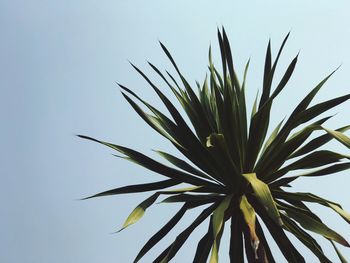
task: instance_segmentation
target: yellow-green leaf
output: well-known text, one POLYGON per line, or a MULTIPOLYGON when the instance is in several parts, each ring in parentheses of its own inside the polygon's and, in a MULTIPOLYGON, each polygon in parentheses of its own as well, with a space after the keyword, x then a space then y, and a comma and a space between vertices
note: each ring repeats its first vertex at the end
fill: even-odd
POLYGON ((224 221, 224 214, 228 207, 229 207, 232 197, 232 195, 230 195, 226 197, 214 211, 213 214, 213 218, 212 222, 213 226, 214 239, 211 256, 210 259, 210 263, 217 263, 218 261, 218 239, 221 228, 222 229, 224 221))
POLYGON ((323 127, 324 130, 333 137, 341 143, 347 147, 350 148, 350 138, 343 133, 338 131, 336 131, 329 129, 323 127))
POLYGON ((245 195, 243 195, 240 204, 240 209, 243 215, 243 217, 245 221, 248 226, 250 234, 251 244, 254 251, 255 257, 258 260, 258 256, 257 252, 259 245, 260 242, 255 230, 256 230, 256 214, 254 209, 248 201, 245 195))
POLYGON ((272 196, 269 188, 267 184, 266 184, 262 181, 258 179, 255 173, 250 173, 246 174, 242 174, 245 179, 250 183, 256 196, 260 202, 265 208, 267 212, 274 221, 278 224, 282 226, 283 225, 283 221, 282 221, 278 210, 272 196))
POLYGON ((140 220, 143 216, 147 208, 151 206, 156 200, 159 196, 159 193, 156 193, 154 194, 145 200, 141 203, 133 210, 124 223, 122 229, 121 228, 118 232, 122 231, 122 230, 131 225, 135 223, 140 220))
POLYGON ((341 217, 349 223, 350 223, 350 214, 337 205, 327 202, 327 205, 340 215, 341 217))

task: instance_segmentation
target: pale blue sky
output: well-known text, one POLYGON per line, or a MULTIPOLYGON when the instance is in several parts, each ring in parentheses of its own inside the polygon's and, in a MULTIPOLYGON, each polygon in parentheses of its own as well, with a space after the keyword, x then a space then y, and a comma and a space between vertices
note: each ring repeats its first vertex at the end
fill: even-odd
MULTIPOLYGON (((74 134, 81 133, 132 147, 152 155, 151 149, 168 149, 170 144, 153 132, 131 109, 123 99, 114 82, 124 83, 156 105, 160 105, 151 90, 131 68, 127 59, 146 69, 146 60, 150 60, 163 69, 170 67, 157 42, 161 40, 166 44, 191 83, 204 78, 207 62, 207 52, 210 42, 217 56, 216 27, 224 25, 231 41, 236 63, 240 73, 248 57, 252 59, 248 80, 248 94, 251 99, 261 85, 264 53, 268 39, 272 38, 274 53, 287 31, 292 30, 291 38, 286 47, 278 74, 287 66, 287 62, 300 50, 299 63, 290 84, 275 106, 272 124, 284 117, 304 94, 323 77, 342 63, 342 67, 317 97, 317 101, 349 92, 350 78, 350 1, 261 0, 249 1, 224 0, 212 1, 159 0, 139 1, 116 0, 112 1, 72 0, 50 1, 0 0, 0 99, 1 133, 0 236, 0 263, 65 263, 130 262, 150 236, 175 213, 177 206, 154 206, 138 224, 116 235, 109 234, 119 228, 128 214, 147 194, 114 197, 83 201, 77 199, 109 188, 161 179, 156 175, 125 161, 113 157, 110 150, 99 145, 76 138, 74 134)), ((348 185, 350 181, 348 172, 315 180, 305 179, 295 184, 297 190, 314 192, 343 204, 345 209, 350 210, 348 185)), ((203 225, 189 240, 173 262, 191 262, 196 243, 207 226, 203 225)), ((327 223, 350 240, 350 227, 337 216, 324 209, 316 207, 327 223)), ((349 123, 349 102, 332 112, 340 112, 328 126, 335 128, 349 123)), ((142 261, 148 263, 175 238, 174 231, 155 249, 142 261)), ((228 239, 225 234, 222 249, 221 262, 227 262, 228 239)), ((309 263, 318 262, 303 247, 298 245, 309 263)), ((332 259, 337 262, 336 256, 326 241, 322 243, 332 259)), ((179 230, 196 215, 194 210, 185 219, 179 230)), ((332 143, 331 148, 347 153, 347 149, 332 143)), ((276 246, 271 241, 279 262, 283 262, 276 246)), ((350 249, 341 248, 346 257, 350 259, 350 249)))

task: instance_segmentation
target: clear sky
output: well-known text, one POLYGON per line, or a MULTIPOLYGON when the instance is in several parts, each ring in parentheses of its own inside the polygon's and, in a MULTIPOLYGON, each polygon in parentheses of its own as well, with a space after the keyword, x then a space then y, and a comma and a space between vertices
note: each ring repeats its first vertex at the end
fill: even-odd
MULTIPOLYGON (((178 205, 158 205, 151 208, 139 223, 118 234, 110 234, 119 228, 132 209, 148 195, 143 194, 123 196, 84 201, 78 199, 97 192, 128 184, 159 180, 161 177, 111 155, 112 151, 96 144, 76 138, 74 134, 80 133, 132 147, 152 155, 151 149, 166 149, 175 153, 170 144, 156 134, 137 116, 123 99, 114 81, 124 83, 155 105, 161 105, 151 90, 128 64, 129 59, 146 70, 146 60, 150 60, 163 69, 170 67, 157 42, 161 40, 167 45, 190 81, 203 80, 206 71, 208 46, 211 42, 217 56, 216 27, 224 25, 231 41, 237 66, 241 74, 245 61, 251 56, 252 61, 248 79, 248 96, 252 97, 261 86, 264 54, 268 39, 272 39, 274 54, 285 34, 291 29, 292 33, 281 61, 279 75, 293 56, 300 50, 299 63, 289 86, 274 107, 272 125, 288 114, 297 101, 323 77, 342 63, 341 68, 317 97, 317 101, 350 92, 350 4, 348 0, 328 1, 235 0, 199 1, 177 0, 172 1, 156 0, 141 1, 125 0, 70 0, 52 1, 0 0, 0 121, 0 154, 0 263, 65 263, 130 262, 150 236, 175 213, 178 205)), ((341 203, 349 211, 349 172, 318 179, 305 179, 295 184, 296 190, 311 191, 341 203)), ((315 207, 327 223, 350 240, 350 226, 327 210, 315 207)), ((195 247, 206 225, 193 234, 173 262, 191 262, 195 247)), ((348 103, 333 111, 337 115, 328 127, 336 128, 350 123, 348 103)), ((148 263, 173 240, 175 231, 142 261, 148 263)), ((227 262, 228 238, 225 234, 220 257, 223 263, 227 262)), ((318 262, 313 256, 298 244, 308 263, 318 262)), ((183 228, 197 214, 193 210, 176 230, 183 228)), ((331 259, 338 262, 328 242, 322 242, 331 259)), ((347 149, 332 143, 331 148, 349 154, 347 149)), ((280 252, 271 240, 279 262, 283 262, 280 252)), ((340 248, 349 259, 350 249, 340 248)))

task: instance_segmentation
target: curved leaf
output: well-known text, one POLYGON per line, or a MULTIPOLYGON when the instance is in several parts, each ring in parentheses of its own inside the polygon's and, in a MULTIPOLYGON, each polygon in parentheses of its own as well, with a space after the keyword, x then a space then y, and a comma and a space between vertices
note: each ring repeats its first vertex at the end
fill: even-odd
POLYGON ((156 200, 159 196, 160 195, 159 193, 155 193, 148 198, 142 202, 133 210, 124 223, 122 227, 118 232, 122 231, 124 229, 140 220, 143 216, 147 208, 151 206, 156 200))
POLYGON ((330 129, 324 128, 323 128, 325 131, 341 143, 347 147, 350 148, 350 138, 341 132, 339 131, 335 131, 330 129))
POLYGON ((249 182, 252 187, 255 194, 258 199, 264 207, 270 216, 275 222, 277 224, 281 226, 283 223, 280 216, 279 212, 273 199, 269 188, 268 185, 263 182, 257 178, 255 173, 251 173, 249 174, 243 174, 243 177, 249 182))
POLYGON ((340 235, 328 227, 324 224, 306 214, 300 212, 300 210, 284 207, 285 210, 288 215, 289 216, 298 222, 304 228, 311 231, 333 240, 345 246, 350 247, 349 243, 340 235))

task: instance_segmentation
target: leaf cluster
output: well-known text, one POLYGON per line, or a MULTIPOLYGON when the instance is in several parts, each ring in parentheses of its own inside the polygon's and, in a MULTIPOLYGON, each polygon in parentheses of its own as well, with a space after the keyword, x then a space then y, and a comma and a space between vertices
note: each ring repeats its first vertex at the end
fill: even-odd
POLYGON ((292 192, 287 190, 291 182, 299 178, 331 175, 350 168, 349 155, 321 149, 325 144, 334 139, 350 149, 350 138, 345 135, 349 125, 333 130, 323 126, 332 116, 322 117, 321 115, 349 99, 349 94, 311 105, 313 99, 335 71, 331 73, 313 88, 301 101, 287 118, 283 120, 268 135, 272 105, 289 81, 297 64, 298 56, 294 57, 286 69, 280 80, 274 80, 276 68, 289 34, 285 37, 274 60, 272 59, 271 42, 268 43, 265 61, 261 96, 257 96, 249 115, 245 98, 246 82, 249 60, 246 65, 242 81, 238 79, 234 65, 229 42, 224 29, 217 31, 221 57, 221 71, 215 66, 209 49, 209 73, 202 84, 197 83, 197 87, 193 88, 181 72, 170 53, 161 42, 161 47, 177 73, 176 77, 168 72, 164 73, 151 63, 148 64, 172 92, 186 114, 191 126, 180 113, 170 98, 137 67, 132 65, 154 91, 163 103, 170 115, 169 117, 144 100, 131 90, 120 84, 123 96, 139 116, 154 130, 169 141, 182 154, 183 159, 163 151, 156 151, 168 164, 153 159, 144 154, 129 148, 80 135, 80 137, 98 142, 122 154, 124 158, 166 177, 164 181, 122 187, 103 192, 90 197, 146 192, 152 192, 151 196, 139 204, 131 213, 122 227, 123 229, 137 222, 151 205, 161 196, 165 196, 161 203, 181 203, 182 207, 141 249, 133 262, 137 262, 160 241, 182 218, 188 210, 197 208, 202 210, 194 221, 178 235, 175 239, 153 262, 170 262, 196 228, 205 221, 209 221, 208 230, 199 241, 193 262, 218 262, 218 253, 225 222, 230 221, 230 262, 244 262, 244 254, 248 262, 276 262, 262 228, 262 223, 266 226, 287 261, 298 263, 305 262, 304 258, 288 238, 286 232, 291 233, 317 257, 320 262, 331 262, 318 243, 308 232, 313 232, 329 240, 334 247, 341 261, 346 262, 333 242, 349 247, 348 242, 338 233, 325 224, 314 212, 307 207, 307 203, 315 203, 330 208, 350 224, 350 215, 338 204, 310 193, 292 192), (188 184, 186 188, 173 187, 184 183, 188 184), (311 137, 317 131, 321 131, 322 135, 311 137))

